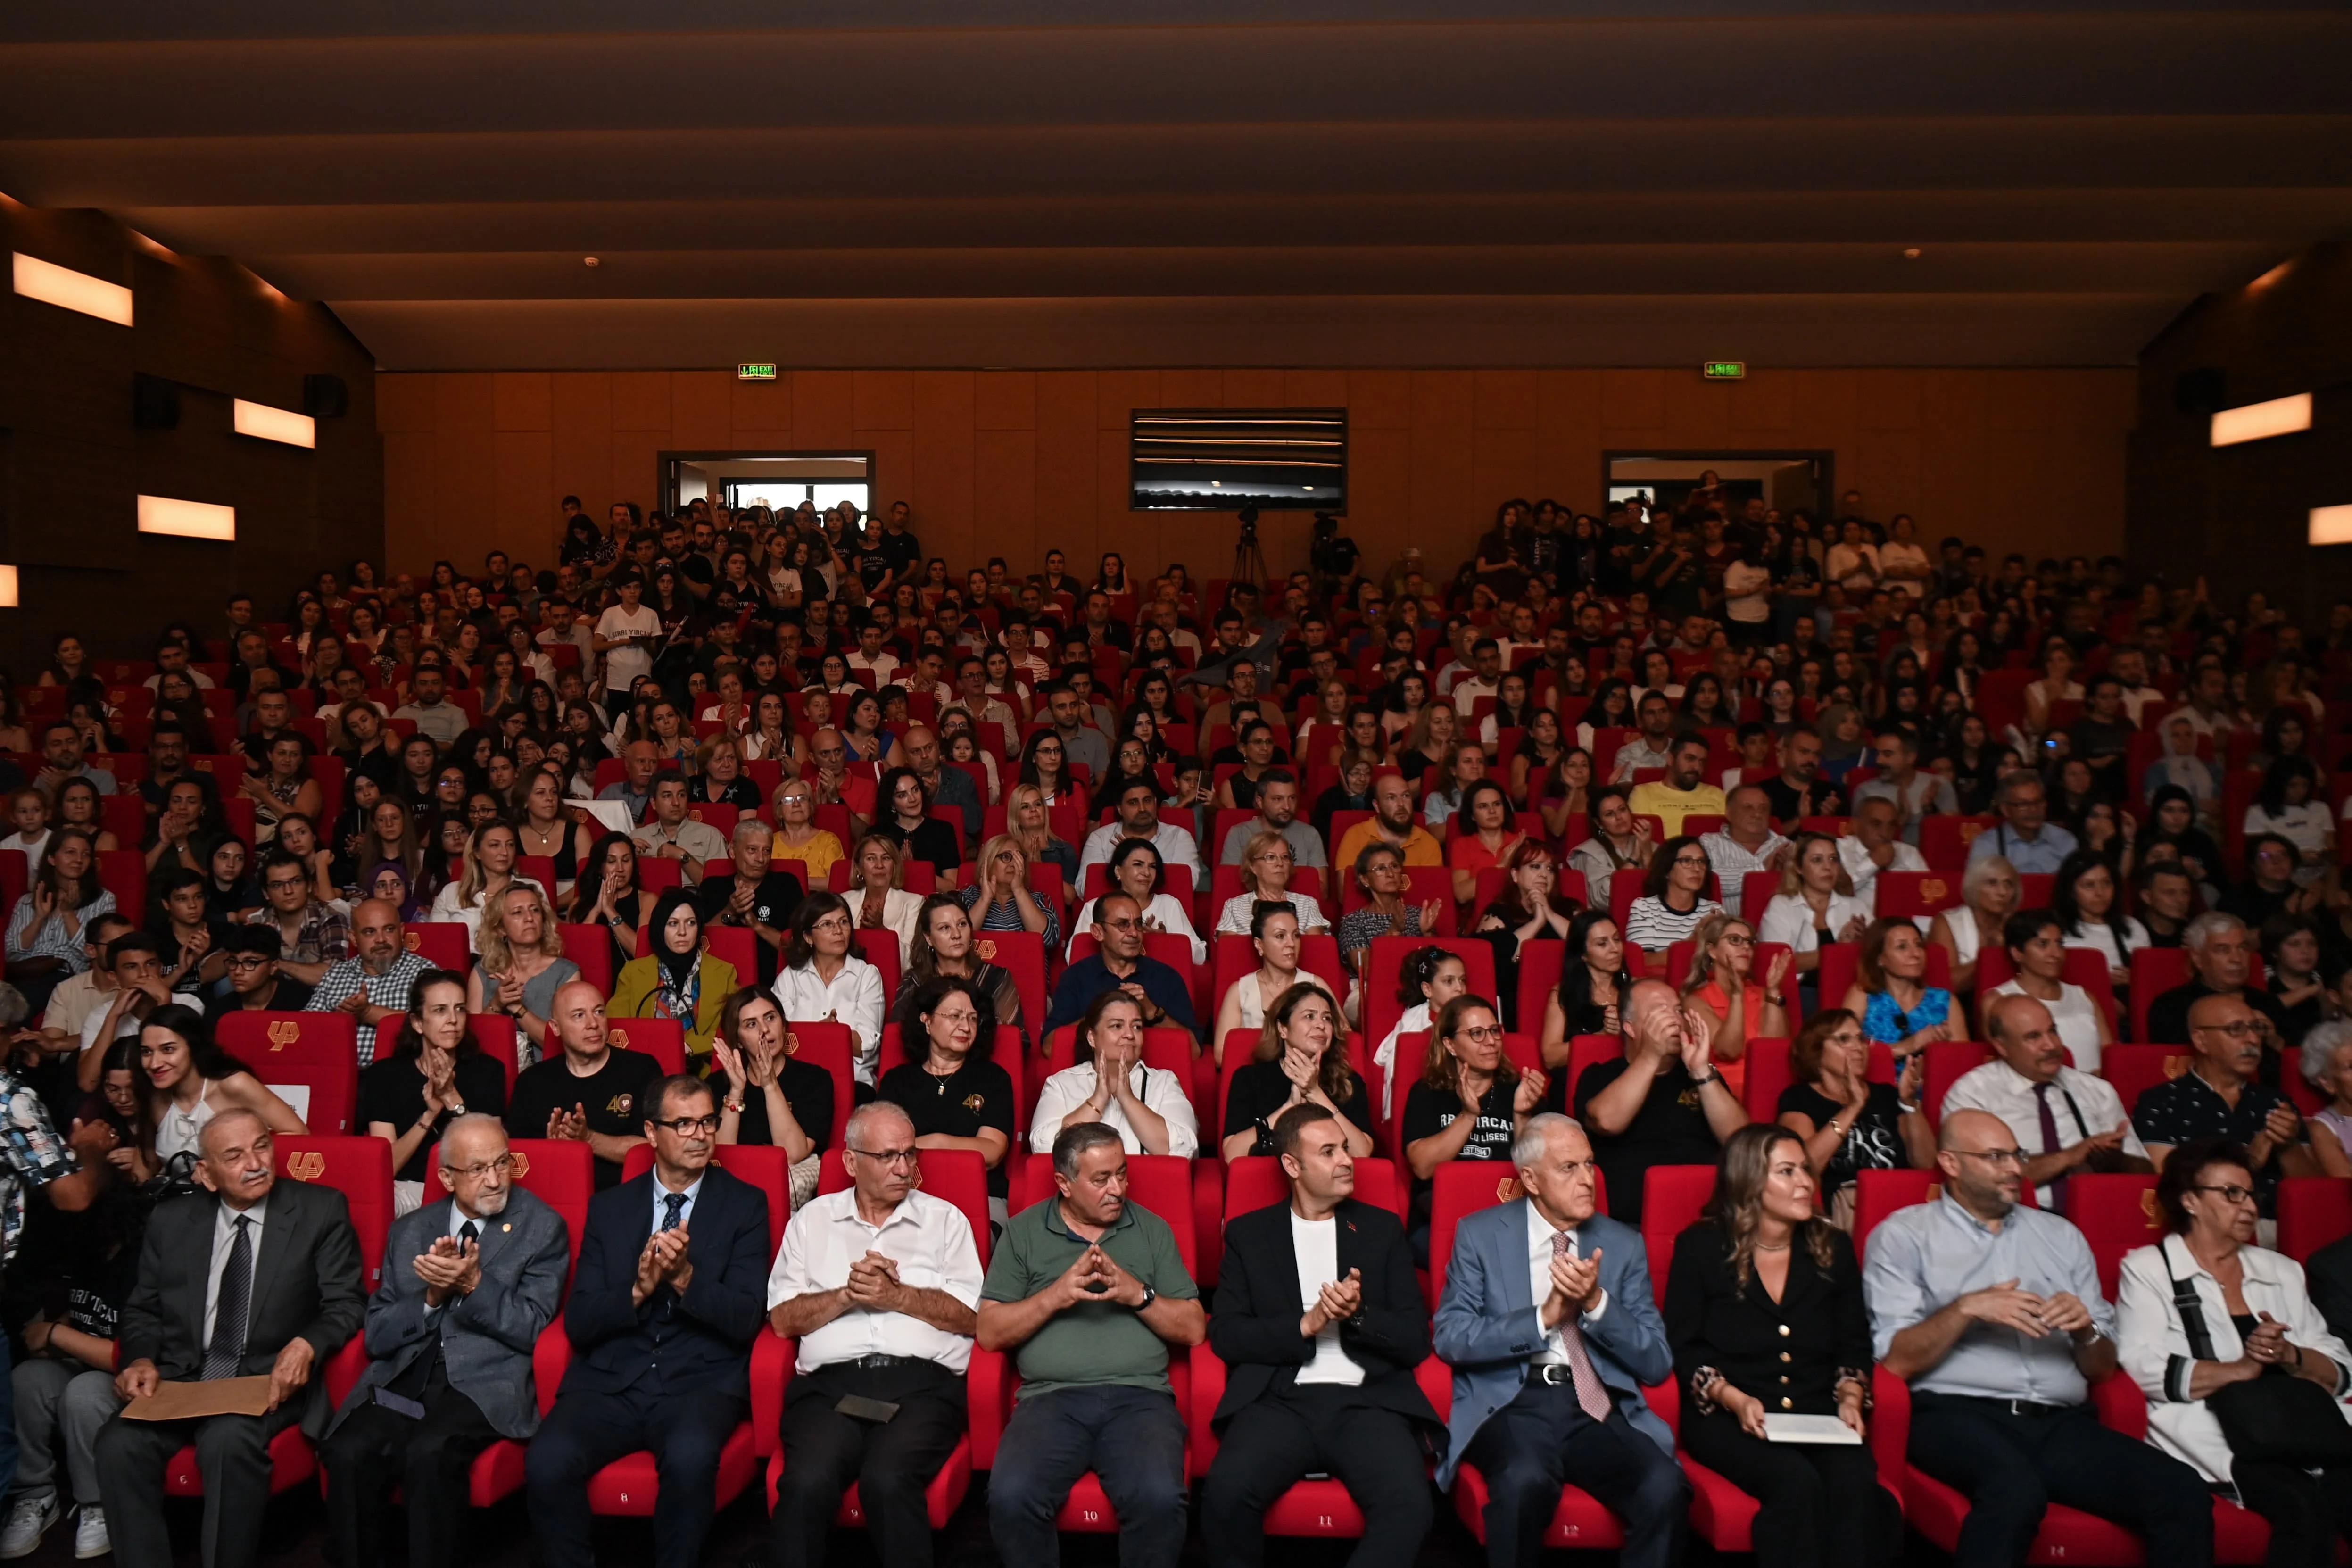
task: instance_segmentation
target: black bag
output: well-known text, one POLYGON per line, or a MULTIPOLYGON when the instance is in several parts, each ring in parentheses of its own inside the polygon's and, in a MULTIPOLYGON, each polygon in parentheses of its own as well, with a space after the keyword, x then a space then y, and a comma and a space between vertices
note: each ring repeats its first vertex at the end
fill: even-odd
MULTIPOLYGON (((2280 1462, 2308 1469, 2352 1465, 2352 1429, 2329 1391, 2285 1368, 2273 1365, 2254 1380, 2231 1384, 2205 1397, 2235 1458, 2261 1462, 2280 1462)), ((2193 1283, 2171 1275, 2168 1253, 2158 1247, 2192 1355, 2199 1360, 2218 1361, 2193 1283)))

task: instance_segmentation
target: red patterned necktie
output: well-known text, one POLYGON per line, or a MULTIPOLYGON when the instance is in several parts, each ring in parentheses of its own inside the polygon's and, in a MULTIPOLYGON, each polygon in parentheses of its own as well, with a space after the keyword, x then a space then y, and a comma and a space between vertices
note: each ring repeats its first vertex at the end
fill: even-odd
MULTIPOLYGON (((1570 1366, 1571 1379, 1579 1405, 1587 1415, 1598 1423, 1605 1420, 1612 1407, 1611 1400, 1591 1363, 1578 1321, 1578 1310, 1574 1304, 1558 1325, 1570 1366)), ((1556 1259, 1570 1258, 1573 1239, 1566 1231, 1556 1231, 1551 1240, 1556 1259)))

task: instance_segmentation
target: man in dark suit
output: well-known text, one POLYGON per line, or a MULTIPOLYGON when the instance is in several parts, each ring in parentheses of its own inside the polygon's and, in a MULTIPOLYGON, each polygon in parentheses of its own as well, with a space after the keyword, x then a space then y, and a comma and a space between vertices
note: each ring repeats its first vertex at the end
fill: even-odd
POLYGON ((1414 1560, 1433 1512, 1423 1458, 1425 1439, 1444 1447, 1444 1428, 1414 1378, 1430 1348, 1428 1324, 1402 1224, 1393 1213, 1354 1198, 1354 1166, 1339 1124, 1325 1106, 1304 1102, 1282 1113, 1272 1134, 1292 1189, 1291 1200, 1239 1216, 1226 1227, 1223 1266, 1209 1330, 1211 1345, 1228 1366, 1228 1384, 1213 1420, 1223 1442, 1203 1491, 1202 1528, 1213 1568, 1253 1568, 1263 1561, 1265 1512, 1303 1475, 1321 1469, 1341 1480, 1366 1517, 1364 1532, 1349 1561, 1353 1568, 1407 1568, 1414 1560))
POLYGON ((336 1415, 321 1449, 336 1558, 343 1568, 374 1568, 384 1559, 393 1488, 404 1487, 411 1568, 454 1568, 467 1516, 471 1463, 494 1439, 529 1439, 541 1425, 532 1369, 537 1340, 560 1306, 569 1264, 568 1226, 549 1205, 514 1185, 506 1131, 497 1118, 476 1112, 453 1121, 439 1144, 439 1168, 451 1194, 400 1218, 390 1232, 381 1284, 367 1308, 366 1342, 372 1363, 336 1415))
POLYGON ((150 1423, 116 1417, 100 1435, 95 1457, 115 1555, 124 1568, 168 1568, 173 1558, 163 1513, 163 1473, 173 1455, 192 1440, 205 1481, 203 1554, 206 1568, 248 1568, 257 1559, 264 1511, 270 1496, 269 1441, 298 1420, 315 1437, 331 1414, 322 1376, 325 1364, 361 1327, 366 1296, 360 1251, 342 1193, 300 1182, 276 1184, 271 1132, 251 1111, 221 1110, 202 1131, 196 1173, 208 1194, 165 1203, 149 1219, 135 1284, 120 1313, 118 1392, 130 1402, 153 1395, 162 1383, 268 1374, 269 1406, 262 1415, 225 1415, 196 1420, 150 1423))
POLYGON ((708 1084, 677 1075, 657 1081, 646 1092, 645 1130, 656 1153, 653 1171, 595 1195, 564 1320, 575 1354, 555 1405, 530 1445, 527 1463, 530 1511, 541 1563, 551 1568, 590 1568, 593 1562, 587 1484, 600 1468, 631 1452, 651 1448, 659 1466, 660 1490, 654 1518, 656 1568, 697 1568, 713 1514, 720 1449, 747 1414, 749 1347, 765 1321, 768 1199, 757 1189, 714 1165, 719 1108, 708 1084))

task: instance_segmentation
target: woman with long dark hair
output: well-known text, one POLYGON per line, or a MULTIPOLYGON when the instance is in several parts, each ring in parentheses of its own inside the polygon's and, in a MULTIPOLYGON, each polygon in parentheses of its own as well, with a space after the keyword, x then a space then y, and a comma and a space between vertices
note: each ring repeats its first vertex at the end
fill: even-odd
POLYGON ((428 1152, 457 1116, 472 1113, 503 1116, 506 1098, 506 1071, 483 1050, 471 1029, 465 979, 452 971, 435 969, 419 975, 389 1055, 382 1055, 359 1075, 356 1121, 365 1134, 392 1142, 396 1213, 409 1213, 424 1202, 428 1152))
POLYGON ((1283 1113, 1297 1105, 1312 1103, 1328 1111, 1339 1125, 1349 1154, 1360 1159, 1370 1156, 1374 1147, 1369 1089, 1347 1060, 1346 1034, 1336 1002, 1321 984, 1311 983, 1291 985, 1266 1010, 1251 1061, 1235 1070, 1227 1088, 1221 1152, 1225 1160, 1275 1152, 1272 1127, 1283 1113))
POLYGON ((303 1136, 308 1130, 303 1121, 245 1064, 217 1047, 205 1016, 194 1007, 174 1002, 159 1006, 145 1019, 140 1033, 140 1062, 151 1118, 156 1129, 156 1156, 168 1169, 184 1155, 190 1166, 198 1155, 201 1131, 221 1110, 238 1109, 255 1112, 273 1132, 303 1136))

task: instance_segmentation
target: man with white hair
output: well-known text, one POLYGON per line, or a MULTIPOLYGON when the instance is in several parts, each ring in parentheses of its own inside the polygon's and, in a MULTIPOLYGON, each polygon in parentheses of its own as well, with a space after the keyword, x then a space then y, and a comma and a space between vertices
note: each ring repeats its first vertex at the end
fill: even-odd
POLYGON ((965 1383, 983 1276, 970 1220, 954 1204, 919 1190, 916 1130, 902 1108, 885 1100, 859 1107, 846 1122, 840 1158, 853 1185, 813 1198, 792 1217, 768 1281, 769 1318, 777 1334, 801 1342, 782 1420, 783 1467, 770 1530, 769 1568, 820 1568, 843 1492, 855 1482, 883 1563, 921 1568, 933 1559, 925 1491, 967 1427, 965 1383), (877 1402, 896 1411, 879 1423, 869 1413, 877 1402), (866 1416, 843 1409, 866 1401, 866 1416))
POLYGON ((371 1363, 338 1411, 322 1445, 331 1536, 341 1568, 375 1568, 386 1558, 393 1489, 404 1488, 411 1568, 456 1568, 468 1513, 469 1472, 476 1455, 499 1437, 527 1441, 541 1424, 532 1370, 536 1342, 559 1308, 569 1270, 568 1226, 547 1203, 516 1185, 506 1131, 493 1115, 472 1113, 455 1118, 441 1138, 437 1164, 449 1194, 395 1220, 387 1242, 381 1284, 368 1305, 365 1334, 371 1363))
MULTIPOLYGON (((2189 1011, 2196 1002, 2210 995, 2232 995, 2243 1000, 2264 1024, 2268 1051, 2282 1049, 2286 1018, 2276 999, 2266 990, 2248 984, 2254 940, 2242 921, 2234 915, 2211 910, 2192 920, 2182 933, 2181 945, 2194 972, 2189 981, 2155 997, 2148 1006, 2147 1037, 2151 1044, 2190 1045, 2189 1011)), ((2265 1054, 2265 1082, 2276 1088, 2275 1057, 2265 1054)))

